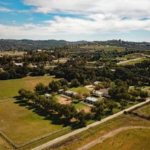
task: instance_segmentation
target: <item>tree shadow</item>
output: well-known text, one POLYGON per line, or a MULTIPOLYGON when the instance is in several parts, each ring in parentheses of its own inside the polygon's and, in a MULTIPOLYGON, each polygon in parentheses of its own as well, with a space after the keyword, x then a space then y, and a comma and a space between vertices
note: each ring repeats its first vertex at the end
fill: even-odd
POLYGON ((72 122, 66 118, 61 116, 57 113, 50 110, 46 110, 44 109, 39 105, 37 105, 26 100, 21 98, 20 96, 15 96, 17 97, 13 97, 17 100, 13 103, 20 105, 19 106, 27 108, 28 110, 32 110, 32 112, 42 117, 44 117, 43 121, 44 120, 48 120, 51 121, 51 124, 58 125, 63 125, 63 127, 65 127, 69 126, 73 129, 74 129, 77 123, 76 122, 72 122))

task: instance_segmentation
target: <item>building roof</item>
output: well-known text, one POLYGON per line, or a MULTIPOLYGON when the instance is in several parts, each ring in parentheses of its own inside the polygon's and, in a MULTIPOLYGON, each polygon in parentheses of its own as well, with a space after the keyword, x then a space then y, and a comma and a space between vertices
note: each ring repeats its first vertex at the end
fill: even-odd
POLYGON ((103 92, 103 94, 109 94, 108 90, 109 92, 109 88, 104 88, 106 89, 100 89, 100 92, 103 92))
POLYGON ((98 99, 93 97, 87 97, 86 100, 94 102, 98 101, 98 99))
POLYGON ((45 94, 46 97, 50 97, 52 95, 48 94, 45 94))
POLYGON ((96 85, 100 83, 100 81, 95 81, 94 84, 96 85))
POLYGON ((67 90, 69 91, 65 91, 66 94, 72 94, 74 92, 67 90))
POLYGON ((13 63, 17 66, 23 66, 23 63, 13 63))
POLYGON ((60 89, 57 91, 61 92, 65 90, 64 89, 60 89))
POLYGON ((64 92, 67 94, 71 94, 76 95, 78 94, 76 92, 70 91, 69 90, 64 92))
POLYGON ((95 91, 95 94, 101 95, 105 92, 100 91, 95 91))

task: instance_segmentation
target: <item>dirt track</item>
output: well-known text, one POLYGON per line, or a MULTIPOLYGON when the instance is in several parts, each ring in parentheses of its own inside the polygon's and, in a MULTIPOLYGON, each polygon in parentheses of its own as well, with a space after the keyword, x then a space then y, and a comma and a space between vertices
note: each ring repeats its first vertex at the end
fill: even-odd
POLYGON ((81 128, 67 134, 57 138, 46 143, 32 149, 33 150, 41 150, 45 148, 53 145, 70 137, 75 135, 88 129, 92 127, 94 127, 103 123, 116 117, 118 117, 118 116, 123 114, 125 110, 126 111, 130 111, 136 108, 146 104, 150 102, 150 99, 147 100, 131 107, 117 113, 101 120, 102 121, 98 121, 85 127, 81 128))
POLYGON ((114 130, 103 136, 98 139, 97 139, 93 141, 78 149, 76 150, 87 150, 96 145, 100 143, 101 143, 108 138, 112 137, 119 133, 123 131, 134 129, 150 129, 150 127, 136 126, 127 126, 129 127, 124 127, 114 130))

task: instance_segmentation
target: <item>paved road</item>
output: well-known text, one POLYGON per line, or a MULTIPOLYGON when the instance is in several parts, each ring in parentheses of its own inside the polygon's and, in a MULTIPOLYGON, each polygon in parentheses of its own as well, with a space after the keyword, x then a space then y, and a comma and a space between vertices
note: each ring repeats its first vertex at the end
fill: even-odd
POLYGON ((125 60, 127 61, 122 61, 116 64, 120 65, 118 64, 123 64, 128 62, 135 61, 142 59, 143 58, 135 58, 137 59, 125 60))
POLYGON ((32 149, 33 150, 41 150, 45 148, 53 145, 59 142, 68 138, 77 134, 90 128, 101 124, 107 121, 119 116, 120 115, 124 113, 124 111, 131 111, 131 110, 143 105, 144 105, 150 102, 150 99, 147 100, 131 107, 117 113, 106 118, 101 120, 102 121, 98 121, 83 128, 79 129, 76 130, 67 134, 57 138, 48 142, 37 147, 32 149))
POLYGON ((81 147, 76 150, 87 150, 91 148, 100 143, 101 143, 108 138, 112 137, 119 133, 123 131, 134 129, 150 129, 150 127, 138 126, 128 126, 126 127, 122 127, 118 129, 111 131, 105 135, 100 137, 99 139, 94 140, 91 142, 87 144, 82 147, 81 147))

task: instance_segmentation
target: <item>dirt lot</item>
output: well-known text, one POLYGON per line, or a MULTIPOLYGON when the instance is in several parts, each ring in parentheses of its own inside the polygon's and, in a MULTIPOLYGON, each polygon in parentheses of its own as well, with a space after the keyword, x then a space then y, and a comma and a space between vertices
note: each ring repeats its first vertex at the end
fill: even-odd
POLYGON ((72 99, 68 97, 57 96, 58 102, 61 104, 68 104, 72 103, 72 99))

